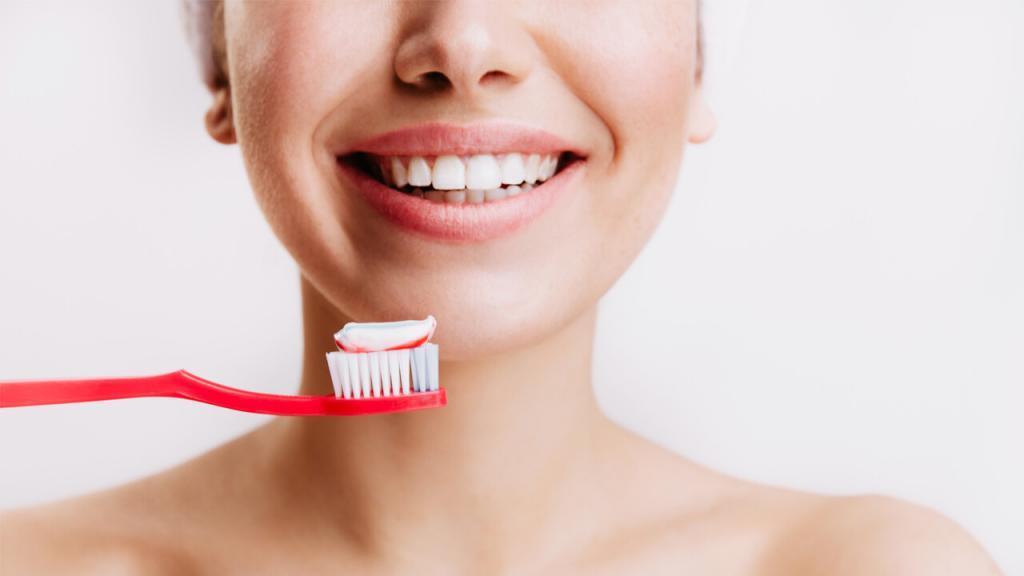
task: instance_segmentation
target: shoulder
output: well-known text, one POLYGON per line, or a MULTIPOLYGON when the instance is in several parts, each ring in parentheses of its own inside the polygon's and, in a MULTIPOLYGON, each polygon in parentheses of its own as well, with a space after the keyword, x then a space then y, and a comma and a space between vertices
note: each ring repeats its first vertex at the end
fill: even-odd
POLYGON ((252 433, 168 470, 102 491, 39 506, 0 512, 0 576, 30 574, 118 575, 122 574, 187 575, 200 573, 198 567, 222 556, 220 541, 214 546, 215 537, 230 534, 237 525, 229 511, 240 509, 254 500, 231 478, 252 476, 236 473, 245 466, 240 455, 253 450, 239 446, 252 433))
POLYGON ((141 540, 130 538, 114 524, 118 523, 116 511, 107 516, 92 508, 92 503, 86 500, 77 500, 18 510, 0 512, 0 575, 31 574, 121 575, 138 574, 166 575, 191 573, 184 560, 141 540))
POLYGON ((954 521, 931 509, 895 498, 878 495, 853 496, 824 498, 795 518, 790 527, 781 534, 771 552, 765 574, 817 574, 826 573, 836 576, 892 576, 914 574, 999 576, 998 568, 979 543, 954 521))

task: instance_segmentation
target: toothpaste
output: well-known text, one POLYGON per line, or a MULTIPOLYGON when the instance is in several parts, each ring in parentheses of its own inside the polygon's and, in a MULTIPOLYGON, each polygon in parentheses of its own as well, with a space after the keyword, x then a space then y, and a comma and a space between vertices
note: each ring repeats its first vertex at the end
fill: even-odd
POLYGON ((396 322, 363 323, 349 322, 333 336, 340 351, 347 352, 373 352, 402 349, 417 347, 429 341, 436 327, 436 321, 432 315, 423 320, 400 321, 396 322))

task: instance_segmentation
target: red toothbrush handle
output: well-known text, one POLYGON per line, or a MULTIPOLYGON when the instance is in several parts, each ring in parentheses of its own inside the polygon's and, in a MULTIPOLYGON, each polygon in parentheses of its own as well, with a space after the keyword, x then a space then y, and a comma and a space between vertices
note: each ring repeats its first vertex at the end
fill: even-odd
POLYGON ((22 381, 0 382, 0 407, 14 407, 109 400, 127 398, 162 396, 179 396, 179 379, 176 372, 155 376, 120 378, 105 378, 47 381, 22 381))
POLYGON ((125 378, 106 378, 48 381, 0 381, 0 408, 108 400, 144 397, 169 397, 186 399, 231 409, 256 413, 291 416, 345 416, 399 412, 446 406, 445 389, 386 397, 371 397, 355 399, 337 398, 332 395, 318 396, 268 394, 228 387, 199 377, 184 370, 161 375, 125 378))

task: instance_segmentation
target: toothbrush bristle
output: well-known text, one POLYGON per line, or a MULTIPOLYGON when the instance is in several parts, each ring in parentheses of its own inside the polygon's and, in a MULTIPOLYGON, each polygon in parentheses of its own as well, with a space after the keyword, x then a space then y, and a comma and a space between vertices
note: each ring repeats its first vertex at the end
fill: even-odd
POLYGON ((379 352, 362 352, 356 353, 340 351, 327 353, 327 360, 335 397, 350 399, 399 396, 439 390, 438 363, 438 347, 430 342, 417 347, 379 352))
POLYGON ((348 365, 349 379, 352 390, 352 398, 361 398, 361 388, 359 384, 359 375, 357 357, 353 355, 346 354, 345 357, 348 365))
POLYGON ((358 353, 357 355, 359 366, 359 372, 361 393, 362 397, 372 397, 372 391, 369 372, 369 361, 367 353, 358 353))
POLYGON ((436 391, 439 389, 439 358, 437 344, 424 344, 425 351, 425 355, 427 359, 427 381, 429 385, 429 390, 436 391))
POLYGON ((387 397, 391 396, 391 391, 390 372, 388 358, 388 352, 382 352, 380 355, 381 381, 383 395, 387 397))
POLYGON ((340 384, 335 358, 329 353, 326 356, 333 387, 336 398, 342 396, 339 384, 340 384))
POLYGON ((412 391, 409 380, 412 376, 412 360, 413 354, 409 352, 409 348, 405 348, 398 351, 398 361, 400 373, 401 385, 401 394, 410 394, 412 391))
POLYGON ((369 355, 369 365, 372 393, 373 397, 380 397, 382 394, 381 377, 379 357, 380 357, 380 352, 371 352, 369 355))
POLYGON ((392 393, 395 397, 401 395, 401 391, 399 377, 398 352, 393 350, 386 353, 389 377, 389 381, 391 385, 392 393))
POLYGON ((426 364, 424 348, 422 346, 412 349, 412 377, 413 390, 416 392, 423 392, 427 391, 426 382, 426 364))

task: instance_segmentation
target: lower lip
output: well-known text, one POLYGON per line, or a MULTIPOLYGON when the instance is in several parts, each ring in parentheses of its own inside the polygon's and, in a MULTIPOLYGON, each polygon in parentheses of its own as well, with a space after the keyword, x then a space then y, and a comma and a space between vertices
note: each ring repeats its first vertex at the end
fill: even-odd
POLYGON ((400 192, 381 183, 362 170, 344 161, 335 162, 341 173, 350 180, 366 201, 383 216, 402 227, 435 239, 457 242, 482 242, 510 235, 538 217, 561 195, 573 188, 583 172, 584 160, 577 159, 544 183, 534 187, 530 192, 493 202, 452 204, 435 202, 400 192))

